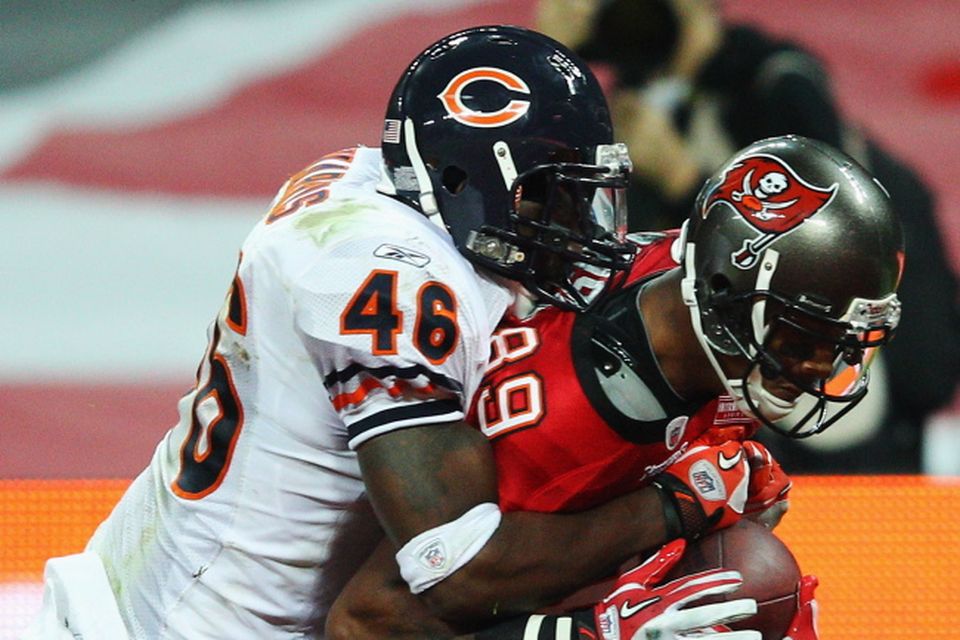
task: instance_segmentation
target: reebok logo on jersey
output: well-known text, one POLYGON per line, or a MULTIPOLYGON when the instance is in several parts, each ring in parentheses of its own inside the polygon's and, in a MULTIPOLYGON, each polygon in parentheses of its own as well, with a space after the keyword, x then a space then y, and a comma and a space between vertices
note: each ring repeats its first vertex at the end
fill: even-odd
POLYGON ((689 484, 704 498, 711 501, 725 501, 727 496, 724 484, 719 471, 714 465, 705 460, 699 460, 690 467, 689 474, 689 484))
POLYGON ((390 244, 381 244, 374 252, 374 256, 387 259, 395 260, 409 264, 418 268, 424 267, 431 261, 430 257, 420 252, 390 244))

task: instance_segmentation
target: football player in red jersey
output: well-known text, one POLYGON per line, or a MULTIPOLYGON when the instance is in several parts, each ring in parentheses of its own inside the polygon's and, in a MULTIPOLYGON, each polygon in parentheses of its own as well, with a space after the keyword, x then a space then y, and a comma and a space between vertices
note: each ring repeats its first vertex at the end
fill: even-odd
MULTIPOLYGON (((889 339, 900 317, 896 291, 903 265, 901 232, 882 188, 848 158, 825 145, 794 136, 765 140, 742 151, 706 184, 685 230, 638 236, 635 264, 618 290, 591 312, 578 315, 546 307, 525 318, 507 317, 494 335, 491 362, 470 415, 495 448, 501 506, 504 510, 579 511, 643 486, 653 486, 674 509, 666 509, 668 538, 731 522, 745 512, 776 521, 781 516, 790 482, 760 444, 727 446, 752 435, 759 421, 791 437, 808 437, 830 426, 866 393, 870 353, 889 339), (749 483, 725 484, 724 471, 735 467, 742 452, 752 459, 749 483), (808 401, 800 416, 790 415, 805 396, 808 401), (710 502, 723 492, 725 503, 710 502)), ((595 607, 565 615, 519 617, 475 634, 475 638, 629 638, 656 630, 661 638, 683 638, 697 620, 675 620, 680 605, 722 588, 729 576, 712 574, 704 591, 657 591, 655 567, 669 565, 677 550, 667 547, 653 557, 654 568, 625 575, 616 592, 595 607), (645 600, 665 605, 642 610, 619 599, 645 600)), ((327 629, 329 638, 398 637, 450 637, 455 631, 438 620, 419 620, 416 606, 406 607, 403 586, 388 554, 377 553, 351 582, 335 605, 327 629)), ((808 578, 790 637, 815 639, 813 588, 808 578)), ((719 638, 751 638, 750 632, 725 632, 719 638)), ((660 513, 630 513, 624 517, 658 518, 660 513)))

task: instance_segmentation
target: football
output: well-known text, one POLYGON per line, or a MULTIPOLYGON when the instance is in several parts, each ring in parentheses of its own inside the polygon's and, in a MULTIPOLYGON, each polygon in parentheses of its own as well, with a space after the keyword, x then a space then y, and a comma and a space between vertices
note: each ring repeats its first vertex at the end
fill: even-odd
POLYGON ((765 527, 747 520, 741 520, 736 524, 689 544, 681 559, 666 576, 663 582, 697 572, 721 567, 740 571, 744 581, 738 590, 725 595, 698 600, 695 604, 749 597, 757 601, 758 612, 749 618, 730 624, 731 629, 753 629, 761 632, 764 640, 783 640, 796 609, 801 572, 796 559, 784 543, 765 527))

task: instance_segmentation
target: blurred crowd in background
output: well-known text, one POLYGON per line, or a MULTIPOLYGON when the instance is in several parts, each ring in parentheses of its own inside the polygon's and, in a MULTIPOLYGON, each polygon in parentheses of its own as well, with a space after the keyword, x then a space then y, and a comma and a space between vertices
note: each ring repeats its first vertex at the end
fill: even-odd
MULTIPOLYGON (((702 182, 734 150, 762 137, 792 132, 830 142, 861 161, 889 190, 906 228, 907 263, 901 290, 905 313, 896 340, 876 359, 869 400, 825 435, 798 444, 769 436, 767 444, 791 473, 960 473, 960 419, 957 387, 960 376, 960 307, 956 267, 947 238, 960 211, 946 209, 922 169, 901 158, 840 106, 831 67, 814 51, 831 46, 814 38, 791 41, 763 26, 729 17, 728 4, 742 15, 793 6, 788 2, 762 4, 703 0, 549 0, 518 2, 445 1, 432 8, 406 1, 243 2, 225 3, 179 0, 144 2, 66 2, 14 0, 0 7, 0 128, 0 214, 13 231, 0 241, 5 321, 16 328, 2 345, 14 354, 0 374, 0 439, 11 445, 16 435, 37 427, 45 437, 73 447, 96 441, 87 435, 58 437, 54 421, 78 415, 72 408, 50 406, 65 395, 64 380, 74 387, 89 421, 136 428, 111 412, 109 394, 84 402, 88 378, 132 399, 138 391, 126 386, 139 376, 148 387, 158 374, 171 391, 162 398, 166 413, 137 421, 150 426, 141 442, 150 443, 173 422, 174 391, 188 387, 191 369, 151 368, 149 349, 164 350, 166 335, 155 327, 129 336, 105 329, 91 315, 89 329, 70 319, 70 296, 93 286, 109 308, 143 305, 145 296, 179 295, 143 280, 134 264, 120 269, 89 261, 96 274, 61 290, 62 273, 76 273, 69 256, 61 256, 66 266, 51 266, 57 251, 29 244, 46 236, 30 224, 59 229, 60 217, 27 219, 37 201, 66 184, 81 190, 49 205, 60 216, 71 198, 84 204, 63 228, 92 228, 80 216, 99 201, 84 200, 92 192, 152 194, 170 192, 172 199, 150 202, 158 218, 182 214, 185 201, 216 183, 227 204, 198 203, 206 211, 243 213, 211 254, 224 261, 223 288, 243 230, 272 195, 257 184, 279 185, 277 158, 288 158, 291 171, 331 147, 330 130, 375 132, 389 85, 370 78, 395 76, 393 66, 366 60, 370 75, 333 67, 318 49, 310 64, 310 37, 335 41, 379 21, 392 21, 393 46, 412 52, 450 27, 450 20, 519 23, 534 27, 574 48, 599 71, 613 108, 619 139, 628 143, 636 172, 630 195, 630 225, 636 231, 679 226, 702 182), (202 63, 191 70, 205 82, 184 94, 200 95, 199 105, 170 99, 162 91, 174 86, 177 74, 170 72, 144 92, 144 102, 177 104, 155 112, 138 104, 146 119, 131 118, 118 96, 130 84, 115 83, 117 94, 89 91, 124 115, 109 136, 103 135, 106 111, 82 106, 70 111, 69 97, 102 83, 108 70, 124 70, 123 51, 145 33, 155 61, 163 62, 161 33, 187 12, 205 28, 183 37, 216 40, 251 15, 269 15, 272 6, 287 13, 335 15, 338 20, 305 17, 298 32, 276 17, 280 33, 268 67, 298 81, 297 90, 263 80, 266 70, 225 84, 202 63), (295 115, 266 132, 246 131, 256 108, 242 117, 217 105, 249 102, 254 94, 267 103, 263 113, 295 115), (143 368, 107 364, 92 373, 76 365, 75 343, 87 341, 91 362, 113 347, 127 351, 143 368), (929 423, 944 415, 949 437, 930 454, 929 423), (56 105, 35 140, 30 137, 38 125, 29 113, 40 100, 56 105), (103 154, 97 148, 126 150, 126 155, 92 175, 103 154), (342 112, 321 108, 331 102, 350 103, 360 93, 359 107, 342 112), (46 345, 64 340, 47 361, 33 340, 46 345), (250 178, 250 158, 265 158, 266 169, 250 178), (225 139, 232 143, 225 155, 211 156, 210 149, 225 139), (306 125, 325 121, 314 145, 306 125), (192 163, 193 178, 167 173, 192 163), (181 137, 198 146, 171 149, 181 137), (445 12, 457 15, 444 23, 435 20, 445 12), (26 321, 34 304, 38 322, 26 321), (68 309, 56 322, 44 319, 68 309)), ((959 141, 960 50, 954 45, 955 66, 943 68, 946 99, 940 134, 959 141)), ((889 12, 893 2, 806 3, 802 11, 889 12)), ((374 53, 382 43, 359 38, 349 56, 391 58, 374 53)), ((126 253, 119 260, 191 260, 176 253, 126 253)), ((191 359, 201 352, 202 326, 191 318, 191 359)), ((0 461, 0 477, 18 476, 26 467, 0 461)), ((215 55, 252 56, 257 47, 234 46, 215 55)), ((196 235, 184 229, 182 237, 163 230, 158 241, 169 244, 196 235)), ((125 239, 98 231, 97 241, 123 245, 125 239)), ((126 212, 127 205, 111 199, 105 207, 126 212)), ((125 70, 148 85, 149 72, 125 70)), ((951 3, 935 2, 921 5, 931 11, 951 3)), ((165 309, 144 316, 180 316, 165 309)), ((153 264, 153 272, 173 268, 172 264, 153 264)), ((193 286, 186 276, 170 286, 193 286)), ((206 245, 219 236, 210 226, 206 245)), ((345 142, 376 144, 370 137, 345 142)))

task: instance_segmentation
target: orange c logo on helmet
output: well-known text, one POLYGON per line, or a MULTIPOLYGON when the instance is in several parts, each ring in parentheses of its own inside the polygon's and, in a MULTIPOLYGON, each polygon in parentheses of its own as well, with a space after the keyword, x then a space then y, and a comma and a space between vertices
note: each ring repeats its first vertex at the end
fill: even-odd
POLYGON ((464 71, 456 75, 438 96, 447 112, 457 121, 468 126, 485 128, 506 126, 521 118, 528 111, 530 104, 529 100, 513 99, 497 111, 476 111, 463 104, 462 95, 467 86, 476 81, 493 81, 517 93, 530 94, 529 86, 514 73, 494 67, 475 67, 464 71))

